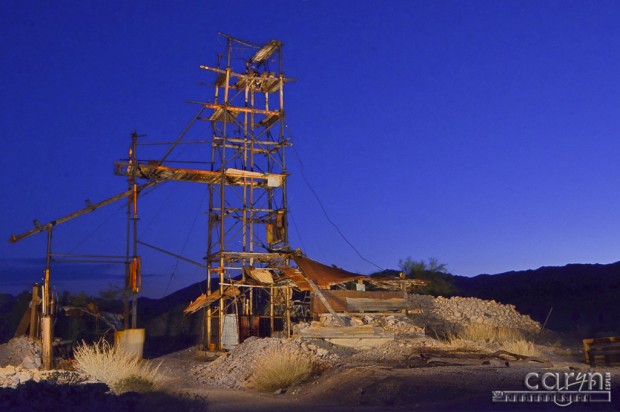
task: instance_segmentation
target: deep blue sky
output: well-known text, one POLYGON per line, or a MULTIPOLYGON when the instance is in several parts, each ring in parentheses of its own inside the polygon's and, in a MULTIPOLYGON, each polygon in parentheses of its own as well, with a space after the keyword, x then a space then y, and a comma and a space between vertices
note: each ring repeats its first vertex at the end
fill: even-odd
MULTIPOLYGON (((30 230, 34 217, 43 223, 82 208, 86 198, 96 202, 125 190, 125 179, 112 175, 112 161, 126 157, 130 133, 135 129, 153 141, 172 140, 197 111, 184 101, 209 99, 211 77, 197 66, 212 65, 223 44, 218 31, 256 42, 278 39, 284 42, 284 72, 299 80, 286 88, 287 124, 307 175, 331 217, 366 258, 385 268, 397 268, 399 259, 437 257, 452 273, 467 276, 574 263, 611 263, 620 258, 620 53, 620 3, 607 1, 288 1, 255 2, 4 1, 0 5, 0 124, 2 160, 0 218, 0 291, 17 292, 42 277, 45 235, 37 235, 14 245, 6 241, 11 234, 30 230)), ((170 182, 144 198, 140 222, 142 239, 199 261, 204 255, 206 187, 170 182)), ((364 274, 377 269, 359 258, 330 225, 300 175, 301 166, 292 150, 289 154, 289 202, 295 226, 290 229, 291 244, 316 259, 364 274)), ((119 203, 58 227, 55 231, 54 252, 124 253, 124 203, 119 203)), ((205 278, 200 270, 144 250, 145 295, 158 296, 205 278)), ((109 284, 122 286, 121 267, 54 265, 56 288, 92 291, 109 284)))

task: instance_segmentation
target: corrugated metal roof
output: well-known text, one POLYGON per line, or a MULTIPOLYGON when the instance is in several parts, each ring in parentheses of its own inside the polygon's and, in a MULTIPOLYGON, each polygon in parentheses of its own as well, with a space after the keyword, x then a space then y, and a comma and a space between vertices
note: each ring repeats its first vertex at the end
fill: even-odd
POLYGON ((366 276, 357 274, 338 268, 326 265, 303 256, 294 256, 294 260, 304 275, 311 279, 320 289, 328 289, 333 285, 350 281, 360 278, 366 278, 366 276))

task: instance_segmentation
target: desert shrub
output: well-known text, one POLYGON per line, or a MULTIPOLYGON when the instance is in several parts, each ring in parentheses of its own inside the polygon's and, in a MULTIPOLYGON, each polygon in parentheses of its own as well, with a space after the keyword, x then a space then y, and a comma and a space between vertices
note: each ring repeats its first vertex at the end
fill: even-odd
POLYGON ((538 349, 532 342, 522 339, 520 340, 509 341, 502 343, 501 348, 502 349, 508 352, 524 356, 538 356, 542 353, 538 349))
POLYGON ((512 328, 502 327, 498 327, 497 330, 496 342, 501 344, 507 342, 511 342, 524 340, 523 334, 520 330, 512 328))
POLYGON ((310 359, 299 354, 275 350, 271 350, 265 354, 257 363, 253 375, 253 381, 254 385, 258 390, 265 391, 274 391, 278 389, 286 389, 294 385, 302 382, 306 380, 311 376, 313 369, 313 365, 310 359))
POLYGON ((501 344, 505 342, 509 342, 523 340, 523 335, 519 330, 505 327, 498 327, 482 324, 472 323, 465 326, 456 334, 458 338, 475 342, 481 341, 490 343, 495 342, 501 344))
POLYGON ((109 386, 114 392, 119 393, 130 391, 136 391, 141 392, 150 391, 156 388, 160 381, 158 373, 159 365, 155 366, 144 360, 139 360, 136 356, 131 356, 104 340, 100 340, 92 345, 88 345, 83 341, 74 351, 77 370, 88 375, 92 378, 109 386))
POLYGON ((479 350, 484 349, 484 345, 479 342, 475 342, 470 340, 462 339, 456 336, 451 334, 452 335, 448 335, 446 339, 442 340, 443 345, 448 349, 453 350, 479 350))
POLYGON ((469 324, 465 326, 456 334, 449 335, 447 340, 446 345, 453 349, 476 349, 477 346, 489 344, 498 344, 501 349, 511 353, 526 356, 537 356, 541 353, 532 342, 526 340, 520 330, 504 327, 498 327, 481 324, 469 324))

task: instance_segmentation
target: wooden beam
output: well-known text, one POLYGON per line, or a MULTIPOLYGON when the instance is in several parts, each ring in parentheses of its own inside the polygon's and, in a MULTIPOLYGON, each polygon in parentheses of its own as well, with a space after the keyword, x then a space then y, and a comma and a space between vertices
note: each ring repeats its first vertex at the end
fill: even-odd
POLYGON ((323 294, 313 281, 310 278, 306 277, 306 279, 313 291, 319 298, 323 304, 327 309, 334 317, 340 325, 344 327, 346 325, 342 318, 336 313, 323 294))

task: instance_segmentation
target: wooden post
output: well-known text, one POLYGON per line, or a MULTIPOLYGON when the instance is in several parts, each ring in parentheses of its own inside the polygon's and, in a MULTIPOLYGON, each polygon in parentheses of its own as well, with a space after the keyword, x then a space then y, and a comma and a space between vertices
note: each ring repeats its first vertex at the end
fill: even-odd
POLYGON ((41 322, 42 340, 42 358, 43 366, 45 370, 49 370, 53 369, 53 344, 52 346, 53 338, 52 319, 50 315, 42 316, 41 322))
POLYGON ((286 294, 285 298, 286 312, 286 324, 287 338, 291 338, 291 317, 290 306, 291 288, 287 286, 284 290, 286 294))
MULTIPOLYGON (((407 292, 407 287, 404 281, 406 277, 405 273, 404 272, 400 272, 399 277, 401 281, 400 283, 401 289, 403 292, 403 297, 404 299, 408 299, 407 292)), ((407 315, 408 314, 408 310, 406 309, 402 309, 401 311, 402 313, 407 315)))
POLYGON ((30 339, 37 339, 38 335, 38 324, 37 320, 38 316, 38 312, 37 307, 39 303, 39 299, 38 292, 39 287, 36 283, 33 285, 32 296, 30 311, 30 339))
POLYGON ((274 328, 275 330, 274 311, 275 307, 274 302, 274 295, 273 297, 274 292, 274 288, 270 286, 270 336, 273 336, 274 328))

